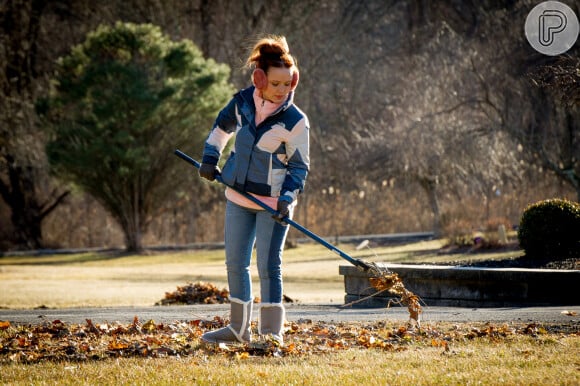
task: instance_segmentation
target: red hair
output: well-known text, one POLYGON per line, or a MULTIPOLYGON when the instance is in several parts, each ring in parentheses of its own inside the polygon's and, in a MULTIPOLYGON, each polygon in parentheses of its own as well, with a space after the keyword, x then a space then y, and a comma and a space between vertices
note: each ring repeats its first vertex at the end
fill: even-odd
POLYGON ((295 58, 289 53, 289 47, 284 36, 269 35, 258 40, 258 41, 254 46, 246 62, 247 67, 260 69, 267 73, 268 69, 271 67, 283 67, 290 68, 294 67, 296 72, 298 71, 295 58))

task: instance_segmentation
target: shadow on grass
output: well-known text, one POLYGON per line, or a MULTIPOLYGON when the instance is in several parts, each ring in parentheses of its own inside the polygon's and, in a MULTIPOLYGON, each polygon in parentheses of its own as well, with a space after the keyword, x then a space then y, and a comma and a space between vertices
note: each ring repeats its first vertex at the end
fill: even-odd
POLYGON ((35 254, 18 256, 0 256, 0 265, 19 265, 23 266, 32 265, 64 265, 82 263, 113 260, 125 257, 134 256, 140 256, 145 253, 131 253, 121 249, 107 249, 96 252, 78 253, 79 252, 71 253, 62 252, 51 250, 50 251, 36 252, 35 254))

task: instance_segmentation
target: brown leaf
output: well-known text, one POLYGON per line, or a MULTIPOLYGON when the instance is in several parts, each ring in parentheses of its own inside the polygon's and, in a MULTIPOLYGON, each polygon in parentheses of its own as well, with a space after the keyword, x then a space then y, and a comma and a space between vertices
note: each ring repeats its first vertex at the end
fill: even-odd
POLYGON ((165 293, 165 298, 157 303, 162 305, 175 304, 204 304, 229 303, 229 293, 227 289, 220 289, 210 283, 197 282, 199 283, 189 283, 185 286, 178 286, 176 291, 172 293, 165 293))
POLYGON ((247 359, 250 357, 249 353, 246 351, 243 352, 235 353, 236 359, 240 360, 247 359))
POLYGON ((99 335, 101 334, 101 332, 98 328, 94 326, 91 319, 86 319, 87 327, 89 331, 90 332, 99 335))
POLYGON ((142 329, 143 331, 152 332, 156 330, 156 325, 154 321, 154 320, 151 319, 142 326, 142 329))
POLYGON ((370 277, 369 280, 373 288, 374 288, 378 291, 387 291, 400 297, 400 303, 407 306, 409 313, 411 319, 419 323, 421 312, 422 314, 422 309, 419 303, 419 297, 406 289, 400 277, 395 272, 389 272, 377 277, 370 277))
POLYGON ((110 350, 123 350, 128 348, 130 346, 126 343, 122 342, 120 342, 114 337, 112 341, 109 343, 108 348, 110 350))

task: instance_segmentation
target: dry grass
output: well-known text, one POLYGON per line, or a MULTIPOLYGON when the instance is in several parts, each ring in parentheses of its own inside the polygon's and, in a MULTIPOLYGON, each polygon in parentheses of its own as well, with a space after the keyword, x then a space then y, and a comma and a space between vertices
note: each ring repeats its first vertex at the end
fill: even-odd
MULTIPOLYGON (((43 306, 54 308, 73 307, 137 306, 150 306, 162 299, 165 293, 174 291, 177 287, 187 283, 201 281, 210 282, 221 288, 227 286, 223 258, 223 250, 194 250, 190 251, 137 255, 93 254, 7 257, 0 258, 0 307, 11 308, 32 308, 43 306)), ((317 244, 300 244, 297 248, 287 249, 284 256, 284 291, 286 295, 303 303, 342 303, 344 299, 343 277, 338 274, 338 267, 348 263, 327 249, 317 244)), ((358 251, 351 244, 339 247, 352 256, 367 261, 398 262, 439 262, 450 257, 437 254, 443 242, 437 240, 392 247, 379 247, 358 251)), ((505 257, 507 253, 478 255, 477 258, 505 257)), ((474 255, 454 255, 452 259, 473 259, 474 255)), ((257 272, 254 263, 252 274, 257 279, 257 272)), ((259 283, 254 282, 255 292, 259 283)), ((513 256, 513 251, 507 254, 513 256)))
POLYGON ((576 385, 580 383, 578 352, 580 348, 580 338, 549 336, 540 339, 523 336, 512 339, 493 343, 485 339, 458 343, 448 351, 434 347, 414 347, 398 352, 354 349, 304 357, 251 357, 240 359, 218 355, 203 357, 140 359, 113 359, 96 362, 76 363, 72 362, 45 362, 33 365, 7 364, 0 367, 0 382, 19 385, 96 384, 135 385, 258 385, 293 385, 461 385, 576 385))
MULTIPOLYGON (((210 354, 201 350, 197 356, 163 358, 123 358, 81 362, 61 361, 55 362, 47 361, 31 365, 4 362, 0 367, 0 384, 27 385, 87 384, 144 385, 215 385, 254 384, 267 385, 290 384, 313 385, 409 385, 494 385, 498 384, 521 385, 580 385, 580 340, 577 334, 548 333, 538 336, 515 335, 502 339, 481 338, 455 341, 446 348, 411 341, 403 351, 374 349, 329 350, 324 354, 280 357, 234 357, 230 355, 210 354)), ((28 308, 43 304, 52 307, 137 305, 152 305, 163 297, 164 293, 190 281, 208 281, 225 286, 225 270, 223 264, 223 251, 190 251, 138 256, 66 255, 40 257, 5 257, 0 259, 0 306, 28 308)), ((285 256, 285 293, 304 302, 342 302, 344 289, 337 267, 345 262, 321 246, 309 244, 287 250, 285 256)), ((364 260, 400 262, 434 262, 442 258, 437 253, 441 243, 434 241, 396 247, 357 251, 352 246, 340 246, 344 250, 364 260)), ((436 328, 453 328, 439 323, 436 328)), ((458 260, 474 256, 453 256, 458 260)), ((505 253, 496 258, 506 258, 505 253)))

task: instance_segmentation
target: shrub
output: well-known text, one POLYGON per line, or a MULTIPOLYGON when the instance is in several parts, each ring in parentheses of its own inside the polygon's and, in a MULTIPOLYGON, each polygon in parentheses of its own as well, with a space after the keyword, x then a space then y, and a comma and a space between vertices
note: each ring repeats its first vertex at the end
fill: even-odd
POLYGON ((526 208, 521 219, 518 232, 518 241, 528 257, 547 260, 559 260, 571 257, 580 256, 580 204, 562 199, 551 199, 534 203, 526 208))

